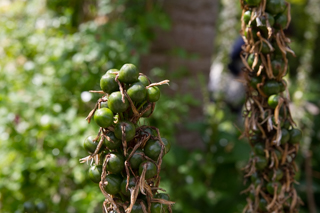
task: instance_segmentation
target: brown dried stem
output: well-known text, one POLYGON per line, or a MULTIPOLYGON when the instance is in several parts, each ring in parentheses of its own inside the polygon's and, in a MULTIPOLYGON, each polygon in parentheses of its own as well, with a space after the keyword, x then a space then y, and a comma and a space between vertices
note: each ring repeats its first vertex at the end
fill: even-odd
POLYGON ((147 89, 154 86, 158 86, 166 84, 169 85, 170 80, 169 82, 169 80, 165 80, 157 83, 153 83, 145 87, 147 88, 147 89))
POLYGON ((119 87, 122 97, 122 102, 125 103, 125 96, 123 87, 121 83, 118 79, 119 75, 117 74, 115 78, 115 81, 118 83, 119 87))
POLYGON ((105 92, 101 90, 102 91, 90 90, 88 91, 92 93, 105 94, 103 95, 107 94, 105 92))

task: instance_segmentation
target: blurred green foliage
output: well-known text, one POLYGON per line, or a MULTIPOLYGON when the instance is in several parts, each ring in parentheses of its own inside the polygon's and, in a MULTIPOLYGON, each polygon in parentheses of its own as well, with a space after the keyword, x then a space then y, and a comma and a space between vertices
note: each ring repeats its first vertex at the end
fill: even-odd
MULTIPOLYGON (((98 127, 95 123, 87 124, 85 118, 99 96, 87 92, 92 89, 99 90, 99 79, 109 68, 120 68, 123 63, 130 62, 138 65, 140 56, 147 53, 150 42, 155 36, 153 29, 158 26, 165 30, 170 30, 170 20, 162 10, 160 1, 139 0, 135 1, 123 0, 71 0, 67 1, 57 0, 1 1, 0 14, 0 118, 0 211, 5 213, 22 212, 23 204, 27 201, 46 204, 50 212, 101 212, 103 197, 97 185, 91 182, 87 176, 88 165, 81 165, 78 160, 88 154, 81 148, 85 136, 96 134, 98 127)), ((190 131, 199 131, 207 149, 190 152, 174 144, 171 151, 164 159, 161 187, 167 190, 175 204, 172 210, 183 213, 241 212, 245 202, 245 197, 239 193, 244 189, 242 169, 249 158, 250 149, 245 140, 239 140, 241 125, 238 116, 231 113, 225 104, 221 101, 216 103, 205 102, 205 111, 206 117, 203 122, 188 124, 190 131)), ((160 128, 161 134, 174 142, 175 125, 188 118, 188 112, 191 107, 198 106, 199 102, 190 95, 162 95, 152 118, 140 121, 160 128)), ((293 48, 299 57, 303 53, 299 51, 304 44, 297 42, 304 39, 305 20, 293 17, 294 31, 293 48)), ((169 74, 157 67, 150 71, 151 79, 178 79, 184 75, 184 69, 169 74)), ((312 149, 315 153, 319 148, 319 135, 315 133, 320 124, 320 115, 308 117, 315 122, 312 149)), ((311 91, 308 95, 308 100, 319 106, 319 88, 314 80, 310 82, 311 91)), ((304 7, 304 2, 299 0, 299 5, 292 7, 293 13, 308 17, 299 7, 304 7)), ((198 58, 177 48, 172 53, 183 57, 198 58)), ((316 196, 316 200, 320 200, 320 178, 314 182, 316 196)), ((303 170, 299 175, 301 182, 300 192, 305 201, 303 170)), ((314 168, 319 168, 320 157, 313 157, 314 168)), ((290 67, 296 67, 300 60, 290 60, 294 62, 290 67)), ((293 81, 296 78, 295 69, 291 69, 293 81)), ((318 76, 315 67, 312 75, 318 76)), ((206 84, 200 85, 205 91, 206 84)), ((298 88, 292 87, 292 93, 298 88)))
POLYGON ((98 187, 86 177, 88 166, 79 164, 79 158, 87 155, 81 146, 85 137, 94 133, 99 128, 93 123, 88 125, 85 119, 98 96, 86 92, 91 89, 99 90, 99 79, 109 68, 120 68, 125 62, 138 63, 140 54, 145 53, 148 48, 149 41, 153 36, 150 30, 152 26, 159 25, 168 28, 167 18, 155 7, 149 13, 143 5, 143 1, 124 12, 126 5, 129 1, 119 1, 115 3, 108 1, 93 2, 85 8, 95 8, 90 11, 78 11, 87 1, 56 1, 52 0, 46 5, 46 1, 36 0, 32 1, 10 1, 2 3, 0 21, 1 30, 0 35, 1 48, 0 73, 0 160, 0 212, 13 212, 21 210, 24 202, 29 200, 35 203, 43 201, 52 212, 93 212, 98 205, 96 212, 100 212, 103 199, 98 187), (98 14, 98 18, 89 20, 93 13, 98 14), (80 19, 74 18, 77 13, 82 14, 80 19), (146 21, 145 16, 153 18, 146 21))

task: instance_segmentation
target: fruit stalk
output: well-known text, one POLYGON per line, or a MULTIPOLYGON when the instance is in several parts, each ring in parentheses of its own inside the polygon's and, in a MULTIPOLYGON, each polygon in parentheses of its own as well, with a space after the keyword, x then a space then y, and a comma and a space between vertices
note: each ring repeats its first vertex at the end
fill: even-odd
POLYGON ((289 109, 289 94, 286 81, 283 79, 289 70, 287 57, 287 53, 295 54, 289 47, 290 40, 285 35, 283 30, 288 27, 291 19, 290 14, 290 4, 282 0, 241 0, 242 11, 242 33, 245 43, 241 57, 244 64, 243 70, 245 75, 246 81, 247 95, 244 113, 245 119, 245 130, 243 135, 248 138, 252 149, 251 157, 245 169, 246 173, 245 178, 249 185, 248 189, 243 191, 249 195, 247 199, 247 205, 242 212, 289 212, 291 213, 298 212, 298 208, 301 201, 294 187, 295 182, 294 178, 295 174, 298 170, 294 160, 299 149, 299 143, 301 139, 301 131, 296 128, 289 109))

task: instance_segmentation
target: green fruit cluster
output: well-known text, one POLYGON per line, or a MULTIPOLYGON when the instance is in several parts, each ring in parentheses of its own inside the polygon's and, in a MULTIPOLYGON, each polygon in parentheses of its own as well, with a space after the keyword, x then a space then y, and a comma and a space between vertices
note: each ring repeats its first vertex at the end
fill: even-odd
POLYGON ((134 64, 124 64, 120 70, 112 69, 106 72, 100 80, 100 86, 102 90, 98 92, 103 94, 95 108, 88 116, 89 122, 92 116, 94 121, 101 127, 97 136, 90 136, 85 139, 83 145, 84 149, 90 154, 88 157, 81 159, 82 163, 94 158, 95 162, 89 169, 89 178, 94 182, 99 184, 101 190, 108 194, 106 201, 110 204, 108 207, 104 206, 108 211, 125 212, 132 212, 143 213, 144 209, 152 213, 160 213, 171 212, 171 208, 168 194, 158 193, 159 175, 163 156, 170 151, 171 143, 165 138, 160 136, 159 130, 154 127, 144 126, 139 126, 139 118, 144 117, 149 117, 153 112, 156 103, 160 97, 160 91, 158 87, 161 83, 152 84, 147 76, 140 73, 134 64), (139 190, 144 189, 147 193, 139 190), (115 203, 116 207, 111 204, 115 203))
POLYGON ((247 105, 245 112, 246 121, 245 134, 249 139, 250 144, 252 148, 251 158, 247 167, 246 174, 251 183, 248 189, 249 195, 248 203, 244 212, 287 212, 288 207, 291 212, 298 212, 298 197, 292 205, 291 198, 296 192, 293 186, 294 176, 296 170, 294 162, 302 136, 301 131, 294 127, 294 123, 291 116, 285 91, 287 87, 287 82, 283 79, 289 70, 286 54, 290 53, 294 54, 288 45, 289 39, 285 37, 283 30, 287 28, 290 17, 288 3, 283 0, 242 0, 242 34, 245 41, 244 51, 242 55, 245 66, 244 70, 247 81, 247 88, 248 92, 247 105))
POLYGON ((288 73, 288 68, 286 60, 283 56, 283 48, 289 48, 285 46, 279 47, 279 40, 282 38, 278 35, 282 35, 281 31, 286 28, 288 24, 287 12, 287 5, 284 0, 266 0, 266 10, 262 12, 256 9, 261 6, 261 1, 253 0, 244 0, 244 6, 243 4, 244 12, 242 18, 243 34, 247 42, 253 44, 251 49, 247 53, 246 58, 247 66, 251 71, 249 76, 251 80, 250 85, 253 89, 257 89, 266 96, 269 96, 283 92, 286 87, 286 82, 282 78, 288 73))

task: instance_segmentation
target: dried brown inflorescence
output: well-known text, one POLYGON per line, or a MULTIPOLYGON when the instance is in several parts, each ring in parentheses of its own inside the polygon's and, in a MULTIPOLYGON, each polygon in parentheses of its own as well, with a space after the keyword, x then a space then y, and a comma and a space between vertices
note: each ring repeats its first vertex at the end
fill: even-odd
POLYGON ((295 124, 291 116, 289 106, 289 94, 286 81, 282 78, 287 74, 289 68, 288 66, 287 53, 294 54, 288 45, 291 41, 286 36, 283 30, 287 28, 290 22, 290 5, 283 0, 241 0, 242 11, 242 33, 245 43, 241 57, 244 64, 243 71, 246 79, 247 91, 246 101, 244 113, 245 119, 245 129, 243 136, 248 137, 252 150, 251 157, 245 169, 246 173, 245 178, 251 185, 243 192, 248 194, 247 204, 243 212, 272 212, 277 213, 288 212, 293 213, 298 212, 298 207, 301 202, 294 187, 295 182, 294 177, 298 169, 294 161, 299 149, 299 143, 301 139, 301 131, 295 128, 295 124))

